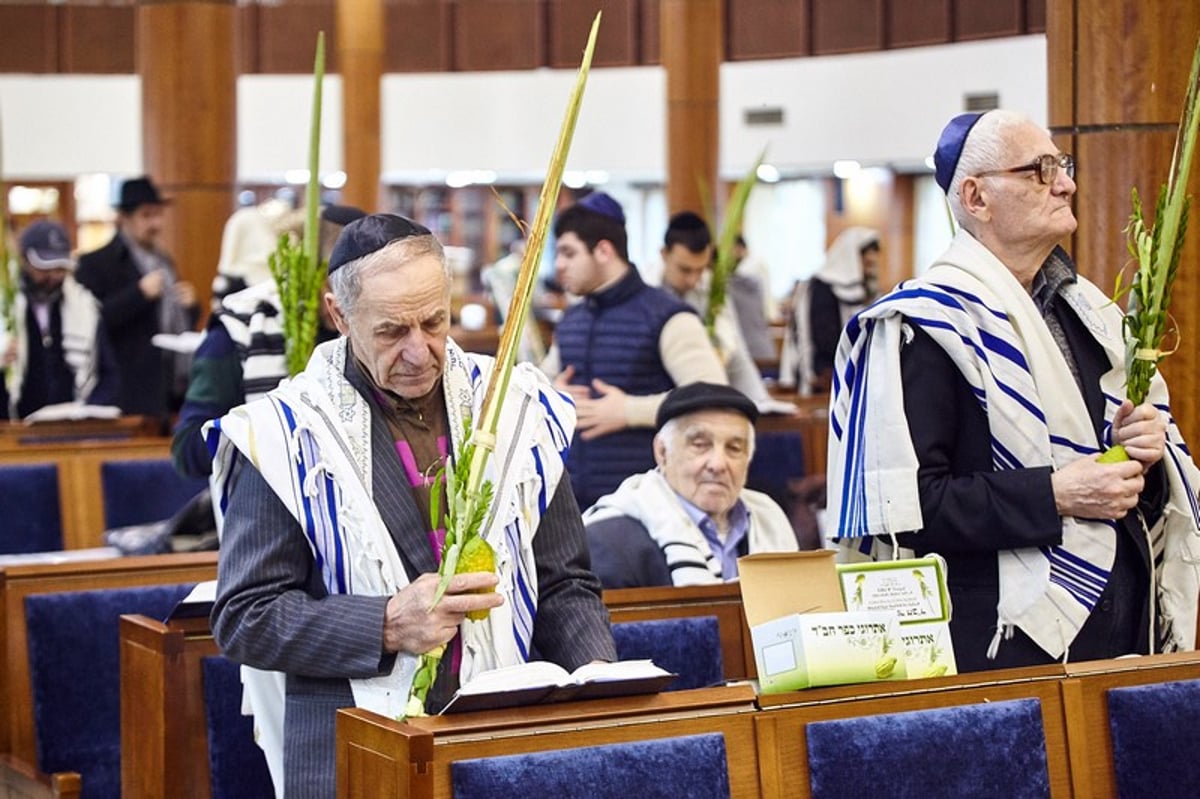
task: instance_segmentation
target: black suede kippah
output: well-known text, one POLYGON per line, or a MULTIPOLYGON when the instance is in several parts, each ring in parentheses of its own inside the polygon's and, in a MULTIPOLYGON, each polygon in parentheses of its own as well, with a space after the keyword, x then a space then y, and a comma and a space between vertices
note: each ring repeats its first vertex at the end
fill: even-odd
POLYGON ((352 222, 344 227, 335 244, 330 256, 328 272, 332 274, 339 267, 381 249, 392 241, 417 236, 430 235, 431 231, 413 220, 394 214, 381 213, 365 216, 352 222))
POLYGON ((678 387, 669 392, 658 409, 655 426, 660 429, 670 419, 700 410, 727 410, 741 413, 752 423, 756 422, 759 415, 758 409, 754 402, 741 392, 729 386, 702 382, 695 382, 678 387))

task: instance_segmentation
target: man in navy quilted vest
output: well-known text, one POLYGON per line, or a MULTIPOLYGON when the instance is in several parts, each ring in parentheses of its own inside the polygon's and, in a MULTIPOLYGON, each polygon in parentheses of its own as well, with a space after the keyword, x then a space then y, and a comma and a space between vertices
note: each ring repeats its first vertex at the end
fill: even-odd
POLYGON ((666 394, 675 386, 697 381, 727 384, 726 374, 697 314, 690 306, 657 288, 646 285, 628 258, 625 218, 621 206, 609 195, 597 191, 564 211, 555 222, 557 279, 566 291, 583 299, 567 309, 555 332, 555 341, 541 369, 556 380, 556 387, 571 394, 577 406, 577 426, 566 464, 579 506, 586 509, 602 496, 612 492, 628 476, 654 468, 653 439, 656 413, 666 394))

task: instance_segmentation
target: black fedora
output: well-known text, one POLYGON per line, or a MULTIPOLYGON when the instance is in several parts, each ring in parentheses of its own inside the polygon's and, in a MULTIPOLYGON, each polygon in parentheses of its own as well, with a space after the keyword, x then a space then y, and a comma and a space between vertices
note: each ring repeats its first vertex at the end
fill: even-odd
POLYGON ((117 210, 128 213, 143 205, 164 205, 170 201, 163 198, 156 187, 147 175, 126 180, 121 186, 119 201, 116 205, 117 210))

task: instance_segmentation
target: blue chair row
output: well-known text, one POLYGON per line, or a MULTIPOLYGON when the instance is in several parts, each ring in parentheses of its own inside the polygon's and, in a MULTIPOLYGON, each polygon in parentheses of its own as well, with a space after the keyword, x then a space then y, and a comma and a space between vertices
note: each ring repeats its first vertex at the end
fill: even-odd
MULTIPOLYGON (((0 466, 0 518, 5 521, 0 527, 0 554, 20 554, 63 549, 63 534, 58 468, 54 463, 37 464, 16 464, 0 466)), ((157 521, 171 517, 207 485, 206 481, 182 477, 174 469, 169 459, 157 459, 111 461, 101 464, 101 487, 106 529, 157 521)))

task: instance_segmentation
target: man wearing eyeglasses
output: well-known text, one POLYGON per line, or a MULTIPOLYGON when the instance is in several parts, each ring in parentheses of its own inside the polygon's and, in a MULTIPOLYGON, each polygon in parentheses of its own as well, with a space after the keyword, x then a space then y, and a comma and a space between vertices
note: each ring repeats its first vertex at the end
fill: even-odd
POLYGON ((945 557, 953 609, 950 626, 957 664, 964 671, 1115 657, 1121 654, 1193 649, 1196 626, 1197 469, 1171 419, 1165 383, 1157 377, 1148 402, 1136 407, 1124 399, 1125 357, 1120 309, 1082 276, 1059 242, 1074 231, 1075 160, 1059 151, 1046 131, 1018 113, 993 111, 954 117, 942 132, 935 155, 936 176, 960 228, 950 247, 920 279, 908 281, 851 320, 838 346, 832 403, 828 512, 840 531, 845 553, 876 558, 896 546, 945 557), (1131 460, 1115 464, 1098 461, 1099 453, 1113 442, 1125 445, 1131 460))

